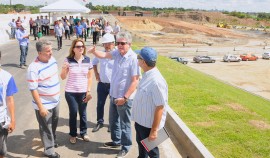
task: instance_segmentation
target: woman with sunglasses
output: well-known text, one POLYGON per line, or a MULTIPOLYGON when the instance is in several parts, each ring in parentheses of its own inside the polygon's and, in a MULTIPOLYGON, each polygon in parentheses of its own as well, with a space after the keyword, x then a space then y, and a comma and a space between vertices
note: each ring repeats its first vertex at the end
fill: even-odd
POLYGON ((83 40, 79 38, 74 40, 69 51, 69 55, 65 60, 62 68, 61 77, 63 80, 67 78, 67 82, 65 88, 65 96, 67 103, 69 107, 69 124, 70 130, 69 135, 71 136, 69 140, 71 144, 75 144, 77 140, 77 124, 76 126, 77 118, 77 111, 79 111, 80 119, 80 135, 84 141, 90 141, 89 137, 87 134, 87 117, 86 112, 87 102, 92 98, 91 93, 93 66, 91 61, 89 57, 85 56, 86 50, 85 44, 83 40))

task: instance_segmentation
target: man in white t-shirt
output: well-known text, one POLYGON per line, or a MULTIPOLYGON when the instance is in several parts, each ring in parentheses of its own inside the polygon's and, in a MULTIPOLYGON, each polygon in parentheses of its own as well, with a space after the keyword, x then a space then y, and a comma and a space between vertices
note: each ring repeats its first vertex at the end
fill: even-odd
MULTIPOLYGON (((0 158, 3 158, 7 153, 7 137, 8 133, 12 133, 15 128, 15 108, 13 95, 18 92, 14 79, 11 74, 4 70, 3 71, 0 67, 0 158)), ((0 60, 1 58, 1 50, 0 52, 0 60)))

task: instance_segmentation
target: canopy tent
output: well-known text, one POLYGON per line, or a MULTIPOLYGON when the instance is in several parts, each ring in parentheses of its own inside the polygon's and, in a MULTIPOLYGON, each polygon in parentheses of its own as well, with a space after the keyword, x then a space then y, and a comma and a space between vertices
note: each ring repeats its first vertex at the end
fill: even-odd
POLYGON ((90 9, 86 8, 86 7, 73 0, 59 0, 59 1, 52 3, 47 6, 40 8, 40 12, 60 12, 77 13, 89 13, 90 11, 90 9))

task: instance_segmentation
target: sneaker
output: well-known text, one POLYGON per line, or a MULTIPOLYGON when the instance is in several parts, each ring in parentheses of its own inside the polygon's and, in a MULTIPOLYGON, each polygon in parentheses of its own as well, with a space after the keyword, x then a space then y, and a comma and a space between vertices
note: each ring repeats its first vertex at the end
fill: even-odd
POLYGON ((60 158, 60 156, 56 151, 55 153, 51 155, 47 155, 45 154, 46 157, 51 158, 60 158))
POLYGON ((54 146, 54 148, 58 148, 60 146, 59 143, 55 143, 54 146))
POLYGON ((122 146, 120 144, 116 144, 113 142, 108 142, 104 143, 104 145, 105 147, 118 148, 122 146))
POLYGON ((123 157, 127 156, 128 152, 129 151, 121 150, 116 156, 116 158, 125 158, 123 157))
POLYGON ((103 127, 103 124, 99 123, 93 128, 92 132, 96 132, 101 128, 103 127))

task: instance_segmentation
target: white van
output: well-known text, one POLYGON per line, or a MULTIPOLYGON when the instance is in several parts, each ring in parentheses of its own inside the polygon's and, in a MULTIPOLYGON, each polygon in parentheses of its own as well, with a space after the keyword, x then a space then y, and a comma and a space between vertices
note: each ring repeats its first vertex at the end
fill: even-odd
POLYGON ((226 54, 225 56, 224 54, 223 61, 226 62, 240 62, 241 60, 241 58, 236 56, 237 55, 226 54))
POLYGON ((269 59, 270 57, 270 52, 266 52, 262 54, 262 59, 269 59))

